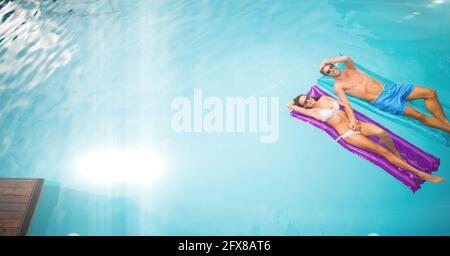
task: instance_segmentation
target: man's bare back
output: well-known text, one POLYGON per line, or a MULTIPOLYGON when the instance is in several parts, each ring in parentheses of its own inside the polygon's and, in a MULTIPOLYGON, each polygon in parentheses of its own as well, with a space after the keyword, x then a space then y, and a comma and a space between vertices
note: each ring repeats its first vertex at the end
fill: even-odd
POLYGON ((343 89, 345 93, 355 97, 363 99, 367 101, 373 102, 383 90, 384 86, 383 84, 372 78, 363 72, 359 70, 355 69, 345 69, 340 76, 336 78, 335 87, 339 87, 343 89))

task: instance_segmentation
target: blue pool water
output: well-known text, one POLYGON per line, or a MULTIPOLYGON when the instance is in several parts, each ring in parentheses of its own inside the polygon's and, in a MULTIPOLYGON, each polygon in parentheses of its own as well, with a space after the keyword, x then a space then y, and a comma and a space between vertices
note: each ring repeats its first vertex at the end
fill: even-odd
MULTIPOLYGON (((305 92, 319 77, 318 64, 326 58, 344 53, 371 70, 397 81, 425 85, 437 89, 440 99, 448 106, 450 101, 450 1, 414 0, 407 4, 394 1, 126 1, 111 0, 83 1, 0 1, 0 177, 45 177, 45 187, 30 231, 31 235, 397 235, 450 235, 450 180, 440 184, 425 183, 416 194, 378 167, 346 151, 320 130, 291 118, 284 104, 301 92, 305 92), (261 143, 259 132, 175 132, 171 124, 175 110, 170 107, 176 97, 183 96, 193 100, 194 89, 201 89, 204 97, 279 97, 279 136, 274 143, 261 143)), ((441 158, 441 167, 437 174, 450 179, 450 149, 404 126, 362 110, 367 114, 428 152, 441 158)))

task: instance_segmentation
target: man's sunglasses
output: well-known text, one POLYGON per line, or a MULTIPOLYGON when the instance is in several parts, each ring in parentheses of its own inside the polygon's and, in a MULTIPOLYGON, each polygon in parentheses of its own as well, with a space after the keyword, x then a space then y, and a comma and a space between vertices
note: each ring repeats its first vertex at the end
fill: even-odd
MULTIPOLYGON (((331 75, 332 71, 336 68, 336 66, 332 64, 327 65, 329 68, 325 71, 324 72, 325 74, 330 75, 331 75)), ((325 65, 324 69, 326 67, 325 65)))

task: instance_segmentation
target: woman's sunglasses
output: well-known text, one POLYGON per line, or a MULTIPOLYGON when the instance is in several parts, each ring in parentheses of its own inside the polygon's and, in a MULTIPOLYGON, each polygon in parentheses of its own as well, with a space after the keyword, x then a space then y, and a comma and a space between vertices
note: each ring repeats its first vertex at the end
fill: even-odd
POLYGON ((305 100, 304 100, 303 104, 300 104, 300 107, 303 107, 308 104, 312 101, 312 97, 310 96, 306 96, 305 100))

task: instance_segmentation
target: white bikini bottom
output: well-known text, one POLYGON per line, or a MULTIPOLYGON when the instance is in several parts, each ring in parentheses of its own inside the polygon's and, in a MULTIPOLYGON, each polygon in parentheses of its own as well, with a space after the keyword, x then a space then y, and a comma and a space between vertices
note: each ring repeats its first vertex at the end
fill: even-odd
POLYGON ((358 131, 356 131, 349 129, 351 130, 348 130, 336 139, 335 141, 337 141, 341 139, 344 139, 355 134, 359 134, 362 132, 358 131))

